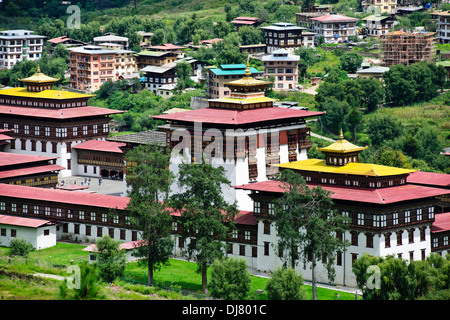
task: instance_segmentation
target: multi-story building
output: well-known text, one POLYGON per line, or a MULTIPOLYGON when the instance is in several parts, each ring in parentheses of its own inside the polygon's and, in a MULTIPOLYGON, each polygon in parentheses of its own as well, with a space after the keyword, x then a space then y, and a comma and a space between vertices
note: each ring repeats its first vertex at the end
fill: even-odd
POLYGON ((384 66, 389 67, 393 65, 400 64, 408 65, 422 61, 432 62, 436 55, 435 45, 436 41, 435 32, 422 32, 400 31, 394 31, 388 33, 382 37, 382 62, 384 66))
POLYGON ((122 77, 137 73, 136 59, 134 55, 134 51, 119 49, 106 49, 101 46, 90 46, 77 47, 69 49, 69 71, 71 87, 82 91, 93 92, 99 89, 102 84, 109 80, 114 81, 122 77))
POLYGON ((373 12, 377 14, 390 13, 391 13, 397 9, 397 0, 368 0, 370 1, 366 1, 366 12, 373 12))
MULTIPOLYGON (((224 64, 219 66, 219 68, 210 68, 206 76, 206 82, 207 86, 206 93, 207 97, 212 99, 230 97, 230 91, 226 84, 228 81, 241 78, 244 74, 246 70, 246 64, 224 64)), ((250 73, 255 76, 256 75, 263 74, 256 69, 252 67, 250 69, 250 73)))
POLYGON ((170 51, 152 51, 146 50, 135 54, 137 67, 138 69, 142 69, 148 66, 161 66, 169 63, 176 62, 178 54, 174 52, 170 51))
POLYGON ((389 30, 393 27, 395 20, 395 19, 389 16, 387 16, 376 14, 377 15, 372 15, 362 19, 362 20, 367 22, 366 23, 367 36, 372 36, 379 37, 384 35, 389 32, 389 30))
POLYGON ((114 71, 115 57, 116 53, 114 50, 106 49, 99 46, 94 46, 90 45, 88 46, 78 47, 69 49, 69 81, 72 88, 84 91, 91 92, 98 90, 103 83, 109 80, 113 81, 115 76, 114 71))
MULTIPOLYGON (((320 186, 331 193, 335 210, 350 218, 348 229, 344 233, 337 235, 340 239, 350 241, 350 246, 343 252, 337 252, 334 264, 336 275, 334 284, 356 287, 356 280, 352 270, 353 262, 365 253, 375 256, 385 257, 389 255, 410 260, 424 260, 432 251, 432 243, 436 244, 436 251, 444 246, 448 251, 448 242, 444 243, 444 236, 449 234, 447 225, 439 218, 439 227, 443 229, 441 235, 433 234, 432 226, 435 219, 435 209, 440 196, 450 194, 450 190, 434 187, 415 185, 407 183, 407 177, 413 170, 390 167, 366 163, 358 163, 358 154, 363 148, 350 143, 342 137, 327 147, 319 149, 326 155, 326 160, 311 159, 279 164, 281 170, 293 170, 301 174, 310 188, 320 186)), ((253 200, 253 213, 258 223, 257 248, 257 270, 270 271, 282 266, 282 261, 276 248, 278 241, 274 217, 274 201, 282 196, 285 191, 280 181, 270 180, 235 186, 240 190, 250 191, 249 197, 253 200)), ((324 256, 323 263, 316 266, 318 282, 329 282, 325 265, 328 259, 324 256)), ((297 267, 306 280, 311 280, 311 269, 309 263, 305 265, 301 264, 297 267)))
POLYGON ((143 84, 145 89, 150 90, 157 94, 160 87, 164 85, 171 84, 176 84, 177 80, 177 75, 175 65, 165 66, 154 66, 150 65, 138 70, 144 74, 144 79, 143 84))
MULTIPOLYGON (((306 119, 323 114, 322 112, 316 112, 278 107, 273 106, 274 99, 265 96, 265 89, 270 82, 258 80, 252 77, 248 62, 242 78, 224 83, 230 91, 230 96, 209 100, 209 107, 182 112, 153 116, 153 118, 168 122, 158 129, 167 133, 166 145, 173 151, 169 169, 175 173, 178 173, 178 165, 181 161, 200 162, 203 152, 208 154, 208 149, 212 157, 209 161, 215 166, 223 166, 232 185, 239 185, 257 181, 264 181, 276 177, 278 169, 275 165, 284 162, 305 159, 307 150, 311 146, 310 131, 306 126, 306 119), (176 155, 176 150, 181 150, 180 154, 176 155)), ((240 191, 230 188, 224 188, 223 192, 226 199, 231 202, 237 201, 243 209, 247 211, 249 199, 244 196, 239 196, 240 191)), ((177 182, 172 187, 172 192, 177 193, 177 182)))
POLYGON ((9 30, 7 31, 0 31, 0 69, 11 69, 17 62, 25 60, 35 61, 41 59, 45 36, 35 35, 33 31, 25 30, 9 30))
POLYGON ((313 31, 315 34, 315 41, 319 43, 319 38, 323 37, 324 43, 335 43, 347 41, 349 36, 353 36, 357 35, 356 22, 360 19, 345 16, 338 14, 329 14, 318 17, 310 18, 313 23, 313 31))
POLYGON ((94 45, 107 44, 107 43, 112 44, 120 45, 120 49, 128 49, 129 41, 130 40, 126 37, 117 36, 114 34, 103 35, 105 36, 94 37, 94 40, 93 38, 94 45))
POLYGON ((297 88, 298 82, 298 63, 300 59, 299 55, 294 55, 290 54, 285 50, 276 50, 270 55, 263 56, 262 59, 265 69, 264 76, 267 77, 274 76, 273 90, 278 91, 288 90, 297 88))
POLYGON ((240 30, 238 29, 243 26, 247 26, 258 27, 260 24, 260 18, 256 17, 238 17, 229 23, 233 24, 236 32, 240 30))
POLYGON ((7 135, 12 138, 10 144, 3 148, 5 152, 45 157, 56 158, 56 165, 64 167, 60 172, 60 177, 78 174, 76 159, 73 155, 72 147, 79 143, 93 139, 105 139, 109 133, 110 115, 124 112, 103 108, 88 106, 87 101, 92 95, 83 94, 52 89, 52 84, 58 80, 42 74, 38 67, 38 72, 32 76, 21 80, 27 87, 19 87, 0 90, 0 128, 10 130, 7 135))
MULTIPOLYGON (((271 53, 276 50, 283 49, 287 50, 289 53, 293 53, 295 49, 306 45, 303 32, 307 32, 306 28, 296 26, 295 24, 283 22, 279 22, 269 26, 260 27, 264 32, 265 39, 267 47, 267 53, 271 53)), ((309 32, 307 36, 311 36, 309 32)))
POLYGON ((447 12, 437 13, 436 16, 437 28, 436 32, 437 34, 437 38, 440 43, 450 43, 450 11, 445 11, 447 12))

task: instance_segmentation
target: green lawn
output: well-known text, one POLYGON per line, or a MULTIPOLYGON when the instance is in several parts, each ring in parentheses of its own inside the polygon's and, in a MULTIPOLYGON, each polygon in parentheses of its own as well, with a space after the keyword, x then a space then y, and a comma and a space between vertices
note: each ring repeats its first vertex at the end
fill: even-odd
MULTIPOLYGON (((70 265, 72 260, 76 264, 88 258, 87 252, 81 250, 86 246, 58 242, 55 247, 32 252, 29 257, 28 261, 18 260, 9 264, 7 258, 8 248, 0 247, 0 268, 6 268, 11 271, 18 273, 27 274, 39 272, 57 274, 67 276, 65 266, 70 265), (57 264, 58 268, 54 267, 57 264)), ((169 265, 163 267, 154 273, 154 279, 156 284, 161 287, 168 289, 179 289, 190 292, 201 292, 201 275, 197 272, 197 267, 196 263, 177 259, 169 259, 169 265)), ((11 280, 1 276, 0 279, 0 295, 9 297, 14 296, 29 296, 33 299, 41 294, 43 299, 51 299, 55 292, 56 285, 52 282, 48 283, 44 281, 30 281, 23 278, 11 280), (29 283, 33 284, 27 289, 29 283), (19 292, 17 288, 22 288, 19 292)), ((134 262, 128 264, 126 270, 124 278, 129 281, 143 284, 147 283, 147 269, 134 262)), ((251 288, 249 298, 253 300, 267 300, 267 293, 256 294, 256 290, 260 289, 265 290, 266 284, 268 279, 263 277, 252 276, 251 288)), ((334 300, 337 292, 339 295, 339 300, 355 300, 354 294, 337 291, 318 287, 318 294, 319 300, 334 300)), ((312 299, 312 287, 309 285, 303 285, 306 291, 312 299)), ((210 270, 207 275, 210 277, 210 270)))

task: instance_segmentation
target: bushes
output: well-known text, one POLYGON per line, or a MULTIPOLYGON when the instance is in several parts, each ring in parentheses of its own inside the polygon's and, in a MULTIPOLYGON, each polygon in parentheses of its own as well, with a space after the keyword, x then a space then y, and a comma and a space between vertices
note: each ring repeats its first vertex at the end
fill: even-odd
POLYGON ((273 272, 271 279, 267 283, 266 289, 268 293, 268 300, 306 300, 306 293, 302 287, 303 283, 303 279, 300 275, 296 274, 295 270, 291 268, 280 268, 273 272))

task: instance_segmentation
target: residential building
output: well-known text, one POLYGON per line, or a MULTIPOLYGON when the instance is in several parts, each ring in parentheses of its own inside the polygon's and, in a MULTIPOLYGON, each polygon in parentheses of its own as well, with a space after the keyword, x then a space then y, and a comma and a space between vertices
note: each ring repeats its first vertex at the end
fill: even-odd
POLYGON ((260 18, 256 17, 238 17, 229 23, 233 24, 236 32, 240 30, 238 29, 243 26, 247 26, 258 27, 260 24, 260 18))
POLYGON ((135 74, 138 71, 136 62, 135 51, 127 50, 116 50, 115 52, 114 75, 115 76, 114 81, 121 77, 126 78, 131 75, 135 74))
POLYGON ((166 66, 155 66, 149 65, 144 68, 140 69, 139 71, 144 73, 144 78, 143 83, 144 87, 148 90, 152 90, 156 95, 160 87, 164 85, 171 84, 176 84, 177 80, 177 75, 175 65, 166 66))
POLYGON ((345 16, 340 14, 329 14, 323 16, 312 18, 311 19, 313 22, 313 31, 315 34, 315 41, 319 43, 319 38, 323 38, 324 43, 335 43, 347 41, 349 36, 357 36, 356 22, 360 19, 345 16))
POLYGON ((93 38, 94 45, 98 45, 106 43, 115 44, 121 45, 119 49, 128 49, 129 43, 129 39, 126 37, 117 36, 114 34, 107 34, 107 35, 96 37, 93 38))
POLYGON ((139 70, 144 68, 147 66, 161 66, 176 61, 177 57, 177 53, 170 51, 155 51, 145 50, 135 54, 137 67, 139 70))
POLYGON ((269 26, 259 27, 263 30, 267 47, 267 53, 271 53, 276 50, 283 49, 287 50, 289 53, 293 53, 295 49, 305 45, 304 40, 305 35, 302 33, 307 31, 307 28, 299 27, 291 23, 279 22, 269 26))
POLYGON ((99 46, 94 46, 90 45, 88 46, 78 47, 69 49, 69 81, 72 88, 83 91, 92 92, 96 92, 105 81, 113 81, 115 78, 115 59, 116 51, 109 49, 105 49, 99 46))
POLYGON ((139 45, 140 45, 141 49, 145 50, 146 49, 150 46, 151 46, 151 37, 152 37, 154 33, 150 32, 139 31, 138 34, 142 37, 141 41, 139 45))
POLYGON ((41 59, 45 36, 35 35, 34 31, 24 30, 9 30, 7 31, 0 31, 0 69, 11 69, 17 62, 26 60, 35 61, 41 59))
POLYGON ((185 52, 183 51, 187 48, 185 47, 176 45, 168 43, 165 43, 167 44, 150 46, 149 45, 148 50, 153 51, 160 51, 165 52, 169 51, 177 54, 177 58, 184 58, 185 52))
POLYGON ((251 58, 255 58, 260 60, 262 56, 266 54, 267 50, 267 46, 266 44, 258 43, 260 44, 246 45, 241 45, 239 46, 240 52, 246 52, 251 58))
POLYGON ((265 69, 264 76, 267 78, 274 75, 273 90, 278 91, 284 91, 294 89, 296 89, 298 85, 298 63, 301 58, 297 55, 293 55, 288 53, 288 51, 281 49, 283 50, 279 50, 273 51, 271 55, 267 55, 262 57, 265 69))
POLYGON ((79 143, 93 139, 105 139, 109 133, 109 124, 111 115, 125 112, 110 109, 88 106, 87 102, 91 95, 52 89, 52 84, 58 80, 45 75, 39 71, 32 76, 21 80, 26 86, 0 90, 0 128, 10 131, 6 134, 12 138, 9 145, 3 148, 5 152, 27 155, 40 156, 46 158, 56 158, 56 165, 63 167, 59 172, 60 177, 78 174, 76 161, 73 155, 72 147, 79 143))
POLYGON ((389 32, 389 30, 393 27, 395 20, 395 19, 389 16, 387 16, 376 14, 378 15, 372 15, 362 19, 360 19, 366 22, 366 26, 367 36, 374 36, 379 37, 384 35, 389 32))
POLYGON ((391 13, 396 11, 397 7, 397 0, 368 0, 370 1, 366 1, 366 12, 373 12, 376 14, 391 13))
POLYGON ((362 78, 370 78, 372 77, 381 81, 383 78, 383 74, 391 68, 388 67, 376 66, 372 66, 374 67, 365 68, 358 70, 357 71, 357 77, 362 78))
POLYGON ((387 67, 398 64, 408 65, 422 61, 432 62, 436 55, 435 43, 436 41, 435 32, 422 32, 400 31, 394 31, 386 34, 382 39, 382 57, 383 65, 387 67))
POLYGON ((446 12, 437 13, 436 15, 437 31, 436 29, 437 37, 439 43, 450 43, 450 11, 446 11, 446 12))
MULTIPOLYGON (((16 216, 12 216, 0 214, 0 239, 2 246, 9 247, 12 239, 24 239, 32 245, 34 249, 38 249, 38 250, 52 247, 56 245, 56 224, 52 221, 48 219, 40 219, 28 218, 16 216)), ((0 206, 5 206, 5 202, 0 202, 0 206)), ((11 207, 11 210, 17 210, 17 206, 15 207, 11 207)))
POLYGON ((59 37, 47 40, 47 42, 51 43, 52 44, 52 48, 53 50, 56 45, 60 44, 64 45, 67 48, 72 47, 76 47, 88 45, 88 43, 84 42, 74 39, 72 39, 67 36, 62 36, 60 37, 59 37))
MULTIPOLYGON (((155 119, 167 121, 165 125, 161 126, 157 129, 166 133, 166 144, 171 150, 172 157, 169 167, 174 173, 178 173, 178 164, 182 161, 190 161, 194 164, 201 159, 202 151, 210 149, 212 158, 207 160, 215 166, 223 166, 232 185, 239 185, 257 181, 263 181, 275 178, 278 171, 276 164, 306 158, 306 153, 311 145, 310 130, 306 126, 306 119, 323 114, 322 112, 317 112, 277 107, 273 105, 274 100, 265 96, 265 89, 271 82, 253 79, 248 62, 243 77, 236 80, 231 79, 224 83, 230 91, 229 95, 223 98, 217 98, 209 99, 209 107, 181 112, 152 116, 155 119), (191 143, 187 143, 185 139, 190 139, 191 143)), ((249 200, 238 191, 227 187, 223 191, 226 200, 232 202, 237 201, 239 206, 243 210, 249 210, 249 200)), ((172 185, 172 192, 176 193, 178 189, 177 182, 172 185)))
MULTIPOLYGON (((244 75, 246 68, 246 64, 224 64, 219 66, 219 68, 210 68, 206 75, 206 85, 207 83, 206 96, 212 99, 230 97, 230 90, 225 84, 231 80, 240 78, 244 75)), ((256 69, 252 67, 250 70, 251 74, 255 76, 263 73, 256 69)))
MULTIPOLYGON (((435 209, 441 195, 450 195, 450 190, 434 187, 409 184, 406 179, 414 170, 358 162, 358 155, 365 147, 356 146, 345 140, 341 134, 340 138, 329 146, 318 149, 325 154, 326 160, 310 159, 279 164, 280 170, 293 170, 301 174, 310 188, 320 186, 331 193, 335 210, 351 219, 347 231, 337 235, 341 240, 349 240, 350 246, 343 252, 337 252, 334 264, 336 275, 333 284, 356 287, 356 280, 352 270, 353 262, 365 253, 375 256, 385 257, 389 255, 409 260, 424 260, 432 251, 433 234, 433 224, 435 220, 435 209)), ((257 270, 268 272, 282 266, 282 261, 276 248, 278 240, 274 220, 274 202, 286 192, 280 181, 270 180, 241 185, 236 185, 236 189, 250 191, 249 197, 253 200, 253 214, 258 222, 257 251, 257 270)), ((316 266, 316 281, 329 283, 326 269, 327 257, 316 266)), ((305 265, 301 264, 295 268, 303 274, 304 280, 311 280, 310 262, 305 265)))

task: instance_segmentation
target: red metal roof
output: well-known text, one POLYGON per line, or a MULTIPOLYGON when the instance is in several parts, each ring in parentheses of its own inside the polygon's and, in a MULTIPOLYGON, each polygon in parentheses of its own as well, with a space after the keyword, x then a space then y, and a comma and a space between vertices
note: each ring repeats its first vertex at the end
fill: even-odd
POLYGON ((346 16, 338 14, 327 14, 329 15, 319 16, 321 17, 311 18, 311 20, 313 20, 323 22, 354 22, 359 20, 359 19, 346 16))
MULTIPOLYGON (((390 204, 410 200, 420 199, 442 195, 446 194, 450 194, 450 190, 415 185, 409 184, 396 186, 385 188, 365 188, 342 186, 321 185, 322 188, 332 192, 331 197, 336 200, 354 201, 354 202, 378 204, 390 204)), ((259 182, 238 186, 234 186, 234 188, 238 189, 269 192, 276 193, 283 193, 284 191, 281 187, 279 181, 269 180, 270 181, 259 182)), ((307 183, 307 185, 311 188, 318 186, 318 184, 307 183)))
POLYGON ((432 225, 431 230, 432 233, 437 233, 446 231, 450 231, 450 212, 445 212, 447 213, 441 213, 435 214, 435 220, 432 225))
POLYGON ((5 184, 0 183, 0 197, 6 197, 23 199, 36 200, 77 205, 116 209, 122 210, 126 208, 130 199, 126 197, 98 194, 82 192, 61 190, 15 185, 5 184))
POLYGON ((235 220, 237 224, 246 225, 257 225, 258 223, 257 219, 255 217, 253 212, 251 211, 240 211, 236 217, 235 220))
POLYGON ((14 139, 13 137, 3 134, 0 133, 0 141, 10 140, 14 139))
POLYGON ((450 187, 450 174, 446 174, 427 172, 418 171, 411 173, 407 178, 407 182, 409 183, 416 184, 420 184, 441 187, 450 187))
POLYGON ((126 111, 115 110, 97 107, 88 106, 60 109, 41 108, 25 107, 21 107, 9 105, 0 105, 0 115, 4 114, 18 116, 23 116, 40 118, 59 119, 68 119, 86 117, 102 116, 116 114, 120 113, 124 113, 126 111))
POLYGON ((38 227, 51 223, 51 221, 49 220, 38 219, 21 217, 5 215, 0 215, 0 224, 11 225, 19 226, 24 227, 38 228, 38 227))
POLYGON ((185 47, 175 45, 169 43, 165 44, 156 46, 150 46, 149 49, 159 49, 172 50, 181 49, 185 49, 185 47))
POLYGON ((73 149, 87 150, 105 152, 119 153, 121 154, 124 152, 119 148, 127 145, 124 143, 116 142, 112 141, 96 140, 89 140, 84 142, 83 142, 72 147, 73 149))
POLYGON ((57 171, 65 169, 66 168, 58 165, 48 164, 50 165, 46 165, 24 168, 16 169, 0 171, 0 179, 3 179, 17 177, 30 175, 43 173, 53 171, 57 171))
MULTIPOLYGON (((119 246, 119 249, 130 250, 143 245, 143 241, 141 240, 136 240, 138 241, 133 241, 121 243, 119 246)), ((96 252, 98 251, 97 246, 96 244, 92 244, 81 250, 84 251, 92 252, 96 252)))
POLYGON ((0 169, 2 166, 6 166, 22 164, 37 162, 53 160, 58 159, 55 157, 44 157, 40 156, 28 155, 12 153, 0 152, 0 169))
POLYGON ((248 110, 233 110, 213 108, 205 108, 177 113, 151 116, 156 119, 187 122, 197 122, 228 125, 237 125, 285 119, 294 119, 318 116, 323 114, 323 112, 315 112, 303 110, 290 109, 277 107, 269 107, 265 108, 248 110))

